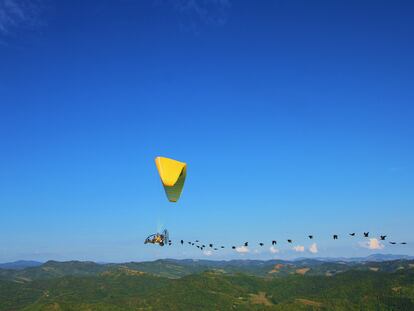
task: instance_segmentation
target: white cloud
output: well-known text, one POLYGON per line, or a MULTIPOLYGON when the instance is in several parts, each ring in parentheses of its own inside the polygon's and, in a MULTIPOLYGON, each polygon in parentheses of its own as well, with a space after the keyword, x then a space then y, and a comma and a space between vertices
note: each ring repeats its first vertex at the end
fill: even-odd
POLYGON ((229 10, 231 6, 230 0, 158 0, 158 4, 161 5, 165 3, 173 8, 179 15, 179 20, 180 26, 184 31, 198 33, 203 26, 221 26, 227 23, 228 10, 229 10))
POLYGON ((314 254, 319 252, 318 251, 317 245, 318 244, 314 243, 310 245, 309 250, 310 252, 314 254))
POLYGON ((21 27, 32 27, 38 24, 41 10, 41 0, 0 0, 0 34, 7 35, 14 30, 21 27))
POLYGON ((298 245, 296 247, 295 245, 292 249, 298 252, 304 252, 305 248, 304 246, 298 245))
POLYGON ((208 250, 204 250, 203 253, 205 256, 211 256, 213 254, 212 251, 208 250))
POLYGON ((220 25, 224 24, 226 21, 226 11, 230 6, 230 2, 227 0, 178 0, 180 1, 174 0, 172 2, 175 8, 182 14, 188 15, 190 17, 199 19, 202 22, 207 24, 220 25))
POLYGON ((384 248, 385 247, 378 239, 374 238, 370 238, 369 241, 365 242, 361 242, 359 243, 361 247, 367 248, 373 250, 379 250, 384 248))
POLYGON ((240 247, 236 247, 236 251, 239 253, 248 253, 251 251, 247 248, 249 247, 243 246, 238 246, 240 247))
POLYGON ((279 249, 275 248, 277 247, 271 246, 269 249, 270 252, 274 254, 279 253, 279 249))

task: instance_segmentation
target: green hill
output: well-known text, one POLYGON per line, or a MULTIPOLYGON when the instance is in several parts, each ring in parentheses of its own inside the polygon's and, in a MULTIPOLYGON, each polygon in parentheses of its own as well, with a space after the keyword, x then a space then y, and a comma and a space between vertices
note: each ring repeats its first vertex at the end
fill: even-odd
POLYGON ((43 279, 25 283, 6 281, 0 281, 0 310, 175 310, 405 310, 414 310, 414 272, 410 270, 391 273, 363 271, 350 271, 330 277, 322 276, 291 275, 283 278, 264 278, 239 274, 229 275, 218 272, 205 272, 174 279, 159 277, 143 273, 135 273, 128 269, 105 272, 97 276, 69 276, 51 279, 43 279))
POLYGON ((22 269, 0 269, 0 310, 195 310, 405 310, 414 310, 414 260, 405 260, 356 262, 328 261, 303 259, 295 261, 272 260, 268 261, 248 260, 219 261, 193 260, 159 260, 151 262, 134 262, 118 264, 99 264, 92 262, 71 261, 67 262, 50 261, 39 266, 22 269))
POLYGON ((243 273, 247 275, 271 278, 288 276, 294 274, 305 274, 309 276, 330 276, 354 270, 362 271, 385 272, 391 273, 401 270, 409 270, 414 268, 414 260, 398 260, 379 262, 329 262, 317 260, 306 259, 295 261, 271 260, 267 261, 251 260, 216 261, 198 260, 176 260, 168 259, 149 262, 133 262, 117 264, 99 264, 92 262, 71 261, 65 262, 49 261, 42 265, 18 270, 0 269, 0 280, 6 280, 18 282, 28 282, 41 279, 48 279, 66 276, 97 276, 105 272, 111 272, 119 270, 128 270, 149 273, 157 276, 169 278, 179 278, 197 273, 201 273, 207 271, 217 271, 222 273, 231 274, 243 273))

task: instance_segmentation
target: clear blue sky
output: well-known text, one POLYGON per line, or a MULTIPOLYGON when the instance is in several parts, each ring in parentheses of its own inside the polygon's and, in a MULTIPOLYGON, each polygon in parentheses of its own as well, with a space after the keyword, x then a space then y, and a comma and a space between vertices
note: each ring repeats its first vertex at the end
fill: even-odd
POLYGON ((0 1, 0 74, 0 261, 23 259, 88 259, 102 261, 146 260, 168 257, 183 258, 258 258, 312 256, 358 256, 378 252, 414 255, 413 222, 414 216, 414 4, 410 1, 185 1, 0 1), (197 239, 230 245, 244 242, 279 240, 278 253, 272 254, 267 247, 257 254, 252 246, 246 254, 226 252, 209 255, 190 248, 143 246, 144 238, 161 226, 169 228, 172 239, 197 239), (160 155, 188 162, 188 176, 181 200, 176 204, 167 203, 154 163, 154 157, 160 155), (410 244, 373 250, 363 247, 364 239, 345 237, 351 232, 371 231, 372 235, 387 234, 390 240, 405 241, 410 244), (308 232, 315 234, 318 253, 309 252, 308 232), (291 237, 305 252, 294 252, 283 240, 291 237), (330 240, 333 233, 341 235, 338 241, 330 240))

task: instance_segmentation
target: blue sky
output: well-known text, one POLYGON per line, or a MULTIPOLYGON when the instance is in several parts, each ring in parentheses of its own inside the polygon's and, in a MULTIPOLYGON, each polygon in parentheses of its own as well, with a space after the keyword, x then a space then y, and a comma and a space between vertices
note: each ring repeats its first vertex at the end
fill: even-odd
POLYGON ((361 256, 376 252, 414 255, 412 222, 414 218, 414 56, 414 4, 409 1, 193 1, 46 1, 0 0, 0 261, 23 259, 72 259, 106 261, 146 260, 169 257, 222 259, 241 258, 289 258, 305 256, 361 256), (244 241, 268 243, 265 248, 250 247, 248 252, 201 253, 188 247, 159 247, 143 245, 143 239, 162 226, 170 230, 172 239, 199 240, 227 245, 239 245, 244 241), (158 154, 188 162, 187 181, 179 204, 171 204, 166 199, 153 162, 158 154), (409 242, 406 246, 377 245, 361 238, 362 231, 370 231, 373 238, 386 233, 390 240, 409 242), (310 252, 307 234, 314 234, 317 252, 310 252), (277 249, 269 250, 269 241, 278 240, 277 249), (355 231, 360 236, 352 239, 345 235, 355 231), (335 232, 340 235, 337 242, 330 238, 335 232), (288 238, 295 239, 293 245, 282 242, 288 238))

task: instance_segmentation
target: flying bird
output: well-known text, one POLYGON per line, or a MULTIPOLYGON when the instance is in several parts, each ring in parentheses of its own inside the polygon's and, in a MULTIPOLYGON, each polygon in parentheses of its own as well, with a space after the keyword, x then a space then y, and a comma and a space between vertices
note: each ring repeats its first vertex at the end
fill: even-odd
POLYGON ((263 243, 259 243, 260 246, 263 246, 265 244, 263 243))
POLYGON ((352 236, 355 236, 355 233, 351 233, 348 235, 352 236))
POLYGON ((191 242, 188 242, 189 245, 191 245, 191 242))
POLYGON ((196 247, 199 248, 201 247, 197 245, 196 247))
POLYGON ((391 244, 395 245, 397 243, 395 242, 388 242, 391 244))
POLYGON ((408 243, 404 242, 399 243, 405 245, 408 243))
POLYGON ((245 242, 244 245, 246 248, 248 246, 248 242, 245 242))
POLYGON ((388 236, 384 235, 381 235, 380 238, 382 240, 386 240, 384 239, 388 236))
POLYGON ((213 246, 213 244, 209 244, 209 247, 212 248, 213 246))
POLYGON ((182 246, 184 242, 182 239, 181 242, 182 246))
POLYGON ((274 239, 272 242, 272 245, 276 245, 277 243, 276 239, 275 241, 274 239))
POLYGON ((309 237, 308 235, 309 239, 313 239, 313 235, 309 235, 309 237))
POLYGON ((369 236, 369 232, 364 232, 364 237, 368 237, 369 236))
POLYGON ((198 240, 194 241, 197 243, 200 241, 198 240))
POLYGON ((219 249, 215 248, 213 249, 216 251, 219 249))
POLYGON ((222 246, 221 246, 222 249, 226 247, 222 246))
POLYGON ((333 235, 333 239, 336 240, 334 239, 338 239, 338 235, 333 235))
POLYGON ((232 249, 236 249, 236 247, 234 246, 232 246, 232 249))
POLYGON ((294 241, 290 239, 287 240, 288 243, 292 243, 294 241))

